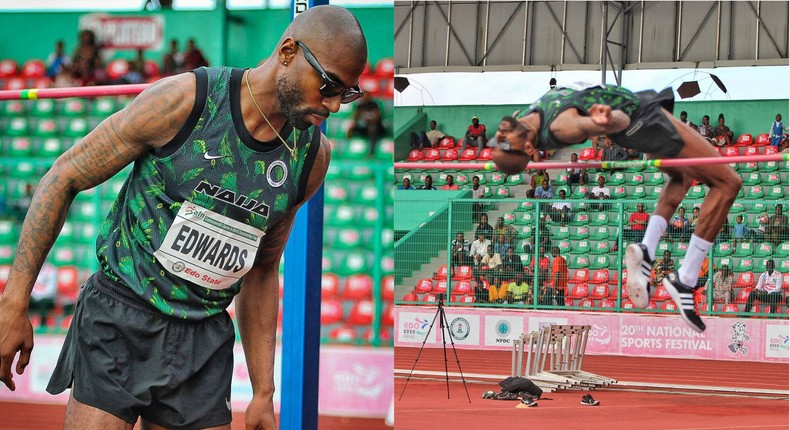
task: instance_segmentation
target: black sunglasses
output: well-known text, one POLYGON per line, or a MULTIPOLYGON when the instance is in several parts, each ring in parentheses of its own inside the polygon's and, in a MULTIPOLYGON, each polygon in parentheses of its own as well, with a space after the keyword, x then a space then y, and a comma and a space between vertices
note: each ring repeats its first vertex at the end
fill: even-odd
POLYGON ((296 41, 296 44, 303 49, 305 58, 308 62, 320 76, 323 81, 323 84, 319 91, 322 96, 329 98, 341 96, 341 103, 346 104, 355 101, 363 95, 362 90, 357 86, 350 88, 345 87, 328 76, 326 72, 309 49, 301 41, 296 41))

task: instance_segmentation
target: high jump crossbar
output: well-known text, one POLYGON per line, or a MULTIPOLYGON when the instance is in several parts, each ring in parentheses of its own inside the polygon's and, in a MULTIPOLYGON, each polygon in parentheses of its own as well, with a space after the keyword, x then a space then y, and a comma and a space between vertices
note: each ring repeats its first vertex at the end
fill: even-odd
MULTIPOLYGON (((610 169, 629 168, 656 167, 677 167, 697 165, 743 163, 756 162, 790 161, 790 153, 779 154, 732 156, 697 158, 657 159, 641 160, 613 161, 596 161, 572 163, 568 162, 539 162, 529 163, 527 167, 531 170, 536 169, 596 168, 610 169)), ((399 162, 393 164, 396 170, 418 169, 449 170, 453 171, 466 170, 478 170, 493 171, 497 170, 495 164, 491 161, 486 162, 468 163, 414 162, 399 162)))
POLYGON ((78 97, 83 98, 91 98, 109 96, 137 95, 152 84, 126 84, 124 85, 111 85, 79 87, 49 88, 9 90, 0 90, 0 100, 25 100, 54 99, 78 97))

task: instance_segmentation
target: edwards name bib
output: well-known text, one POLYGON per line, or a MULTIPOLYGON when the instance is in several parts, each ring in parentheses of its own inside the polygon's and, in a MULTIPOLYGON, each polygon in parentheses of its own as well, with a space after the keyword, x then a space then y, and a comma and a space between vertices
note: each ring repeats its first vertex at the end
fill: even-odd
POLYGON ((159 248, 154 254, 161 265, 172 274, 204 287, 217 290, 229 288, 252 268, 264 232, 185 200, 159 248))

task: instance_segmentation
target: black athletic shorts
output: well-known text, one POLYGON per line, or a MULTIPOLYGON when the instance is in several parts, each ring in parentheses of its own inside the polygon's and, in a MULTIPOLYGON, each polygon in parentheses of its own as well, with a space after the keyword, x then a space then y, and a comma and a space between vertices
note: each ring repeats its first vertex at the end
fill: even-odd
POLYGON ((183 320, 165 316, 143 301, 127 288, 113 284, 104 274, 96 273, 87 281, 80 294, 73 319, 47 390, 50 394, 58 394, 71 386, 73 397, 78 401, 105 411, 129 423, 135 423, 139 416, 151 423, 174 429, 194 429, 224 425, 231 421, 230 397, 235 335, 233 324, 226 311, 200 321, 183 320))
POLYGON ((623 147, 633 149, 639 152, 664 157, 675 157, 685 145, 683 141, 672 122, 666 117, 661 108, 668 110, 670 114, 673 113, 674 103, 674 94, 672 88, 667 88, 658 93, 651 90, 636 92, 640 102, 638 108, 631 116, 631 123, 624 131, 610 135, 612 141, 623 147))

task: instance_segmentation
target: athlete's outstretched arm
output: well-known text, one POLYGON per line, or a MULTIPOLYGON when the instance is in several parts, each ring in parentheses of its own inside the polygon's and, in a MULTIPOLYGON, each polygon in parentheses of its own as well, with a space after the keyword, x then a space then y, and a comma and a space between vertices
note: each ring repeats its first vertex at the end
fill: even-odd
POLYGON ((144 91, 127 107, 104 121, 76 145, 59 157, 38 185, 23 224, 18 245, 4 294, 0 298, 0 380, 11 389, 15 389, 11 369, 13 358, 20 352, 15 371, 20 375, 28 364, 33 344, 32 328, 27 313, 30 295, 38 273, 64 222, 70 206, 77 193, 102 183, 146 152, 171 140, 186 120, 194 102, 195 77, 190 73, 160 81, 144 91))
MULTIPOLYGON (((278 223, 266 231, 256 265, 244 276, 241 290, 235 300, 236 318, 244 350, 253 391, 253 397, 246 411, 245 420, 247 428, 272 430, 277 429, 273 405, 274 383, 274 362, 277 318, 279 306, 279 280, 278 271, 281 257, 293 224, 298 207, 294 207, 288 211, 278 223)), ((313 196, 323 182, 330 159, 330 144, 322 137, 322 144, 310 175, 305 196, 306 200, 313 196)))
POLYGON ((626 129, 630 124, 630 119, 625 112, 618 110, 613 110, 609 105, 593 104, 589 110, 589 116, 580 114, 577 109, 567 109, 560 113, 550 126, 550 130, 556 138, 563 142, 574 144, 604 134, 614 134, 626 129))

